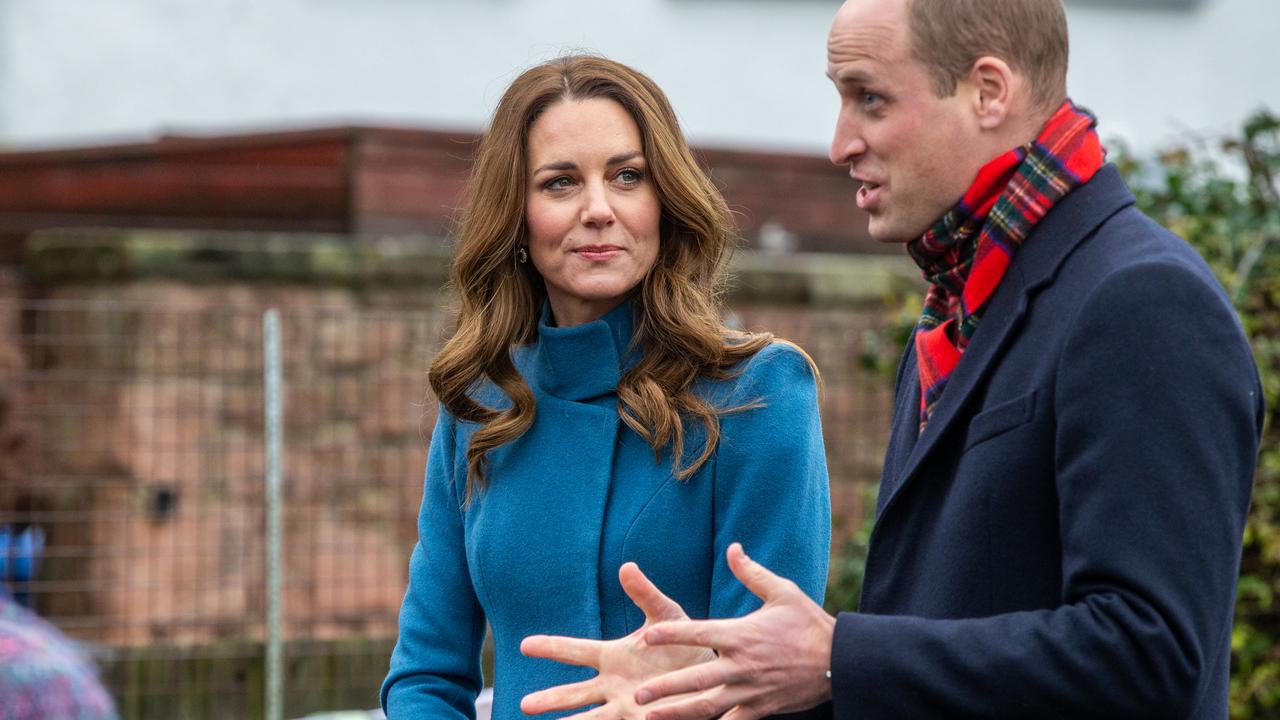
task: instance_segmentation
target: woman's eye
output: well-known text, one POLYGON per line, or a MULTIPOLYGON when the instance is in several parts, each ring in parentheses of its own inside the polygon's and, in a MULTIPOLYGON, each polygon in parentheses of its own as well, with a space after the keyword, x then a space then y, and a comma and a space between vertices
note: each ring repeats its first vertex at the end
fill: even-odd
POLYGON ((559 176, 544 183, 543 188, 550 190, 558 190, 568 188, 573 182, 566 176, 559 176))
POLYGON ((643 179, 643 175, 638 170, 632 169, 623 169, 616 176, 618 180, 624 184, 631 185, 639 183, 643 179))

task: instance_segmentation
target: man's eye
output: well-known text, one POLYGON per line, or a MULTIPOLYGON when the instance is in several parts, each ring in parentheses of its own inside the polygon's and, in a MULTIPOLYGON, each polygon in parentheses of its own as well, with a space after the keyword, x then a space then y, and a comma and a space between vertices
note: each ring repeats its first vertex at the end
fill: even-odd
POLYGON ((880 104, 882 100, 881 96, 877 93, 866 91, 862 92, 862 101, 864 106, 872 106, 880 104))

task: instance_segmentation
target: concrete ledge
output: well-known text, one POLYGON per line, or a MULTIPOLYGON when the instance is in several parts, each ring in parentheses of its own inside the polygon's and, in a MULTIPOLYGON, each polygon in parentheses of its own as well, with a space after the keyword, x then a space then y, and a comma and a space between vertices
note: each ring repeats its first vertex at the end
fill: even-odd
POLYGON ((41 231, 28 240, 25 269, 30 279, 42 285, 97 281, 115 281, 162 278, 200 283, 234 280, 356 286, 379 284, 440 286, 447 280, 450 251, 441 240, 424 237, 373 237, 354 239, 341 235, 104 229, 41 231))
MULTIPOLYGON (((162 279, 201 283, 240 281, 355 287, 438 287, 447 282, 451 248, 440 239, 423 236, 353 237, 344 235, 107 229, 85 230, 40 231, 29 238, 25 268, 31 280, 42 286, 144 279, 162 279)), ((731 301, 805 305, 860 305, 880 302, 895 291, 920 285, 919 272, 905 255, 767 254, 741 251, 734 257, 728 295, 731 301)))
POLYGON ((733 262, 729 296, 733 302, 764 302, 826 306, 838 305, 845 306, 883 303, 889 295, 902 290, 923 287, 919 270, 905 254, 890 256, 878 255, 794 254, 789 255, 743 252, 736 255, 733 262))

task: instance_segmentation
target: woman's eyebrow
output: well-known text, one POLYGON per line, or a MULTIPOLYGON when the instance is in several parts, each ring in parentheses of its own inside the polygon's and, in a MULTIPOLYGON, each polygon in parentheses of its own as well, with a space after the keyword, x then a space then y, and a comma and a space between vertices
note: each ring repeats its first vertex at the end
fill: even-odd
POLYGON ((572 162, 568 161, 558 161, 556 162, 548 163, 541 166, 534 170, 534 173, 550 170, 559 171, 563 171, 576 169, 577 165, 572 162))
MULTIPOLYGON (((534 174, 545 171, 565 171, 577 169, 577 165, 570 161, 557 161, 542 165, 534 170, 534 174)), ((614 165, 632 160, 642 155, 639 151, 628 151, 612 156, 606 160, 606 166, 614 165)))
POLYGON ((622 153, 612 156, 607 160, 606 165, 613 165, 631 160, 641 155, 640 151, 629 151, 631 152, 622 153))

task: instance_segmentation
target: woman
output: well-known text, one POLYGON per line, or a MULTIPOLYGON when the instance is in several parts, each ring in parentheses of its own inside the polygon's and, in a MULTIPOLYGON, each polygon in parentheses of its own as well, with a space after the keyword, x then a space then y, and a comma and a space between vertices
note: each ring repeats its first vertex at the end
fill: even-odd
MULTIPOLYGON (((693 617, 736 617, 759 606, 719 559, 733 540, 819 598, 825 585, 829 537, 827 478, 816 400, 816 372, 801 350, 763 335, 734 332, 722 326, 717 295, 733 235, 726 204, 693 159, 666 97, 651 80, 630 68, 599 57, 569 56, 534 67, 517 78, 500 101, 476 160, 451 272, 460 304, 456 331, 430 367, 429 379, 443 407, 431 441, 423 503, 397 643, 380 697, 389 719, 471 717, 482 682, 479 659, 486 619, 494 636, 494 718, 523 718, 519 699, 530 692, 587 678, 592 671, 520 655, 521 638, 536 633, 607 639, 626 637, 664 606, 659 600, 635 608, 617 578, 618 568, 632 560, 693 617)), ((658 595, 638 574, 622 574, 632 595, 658 595)), ((671 656, 667 663, 692 663, 698 656, 671 656)))

